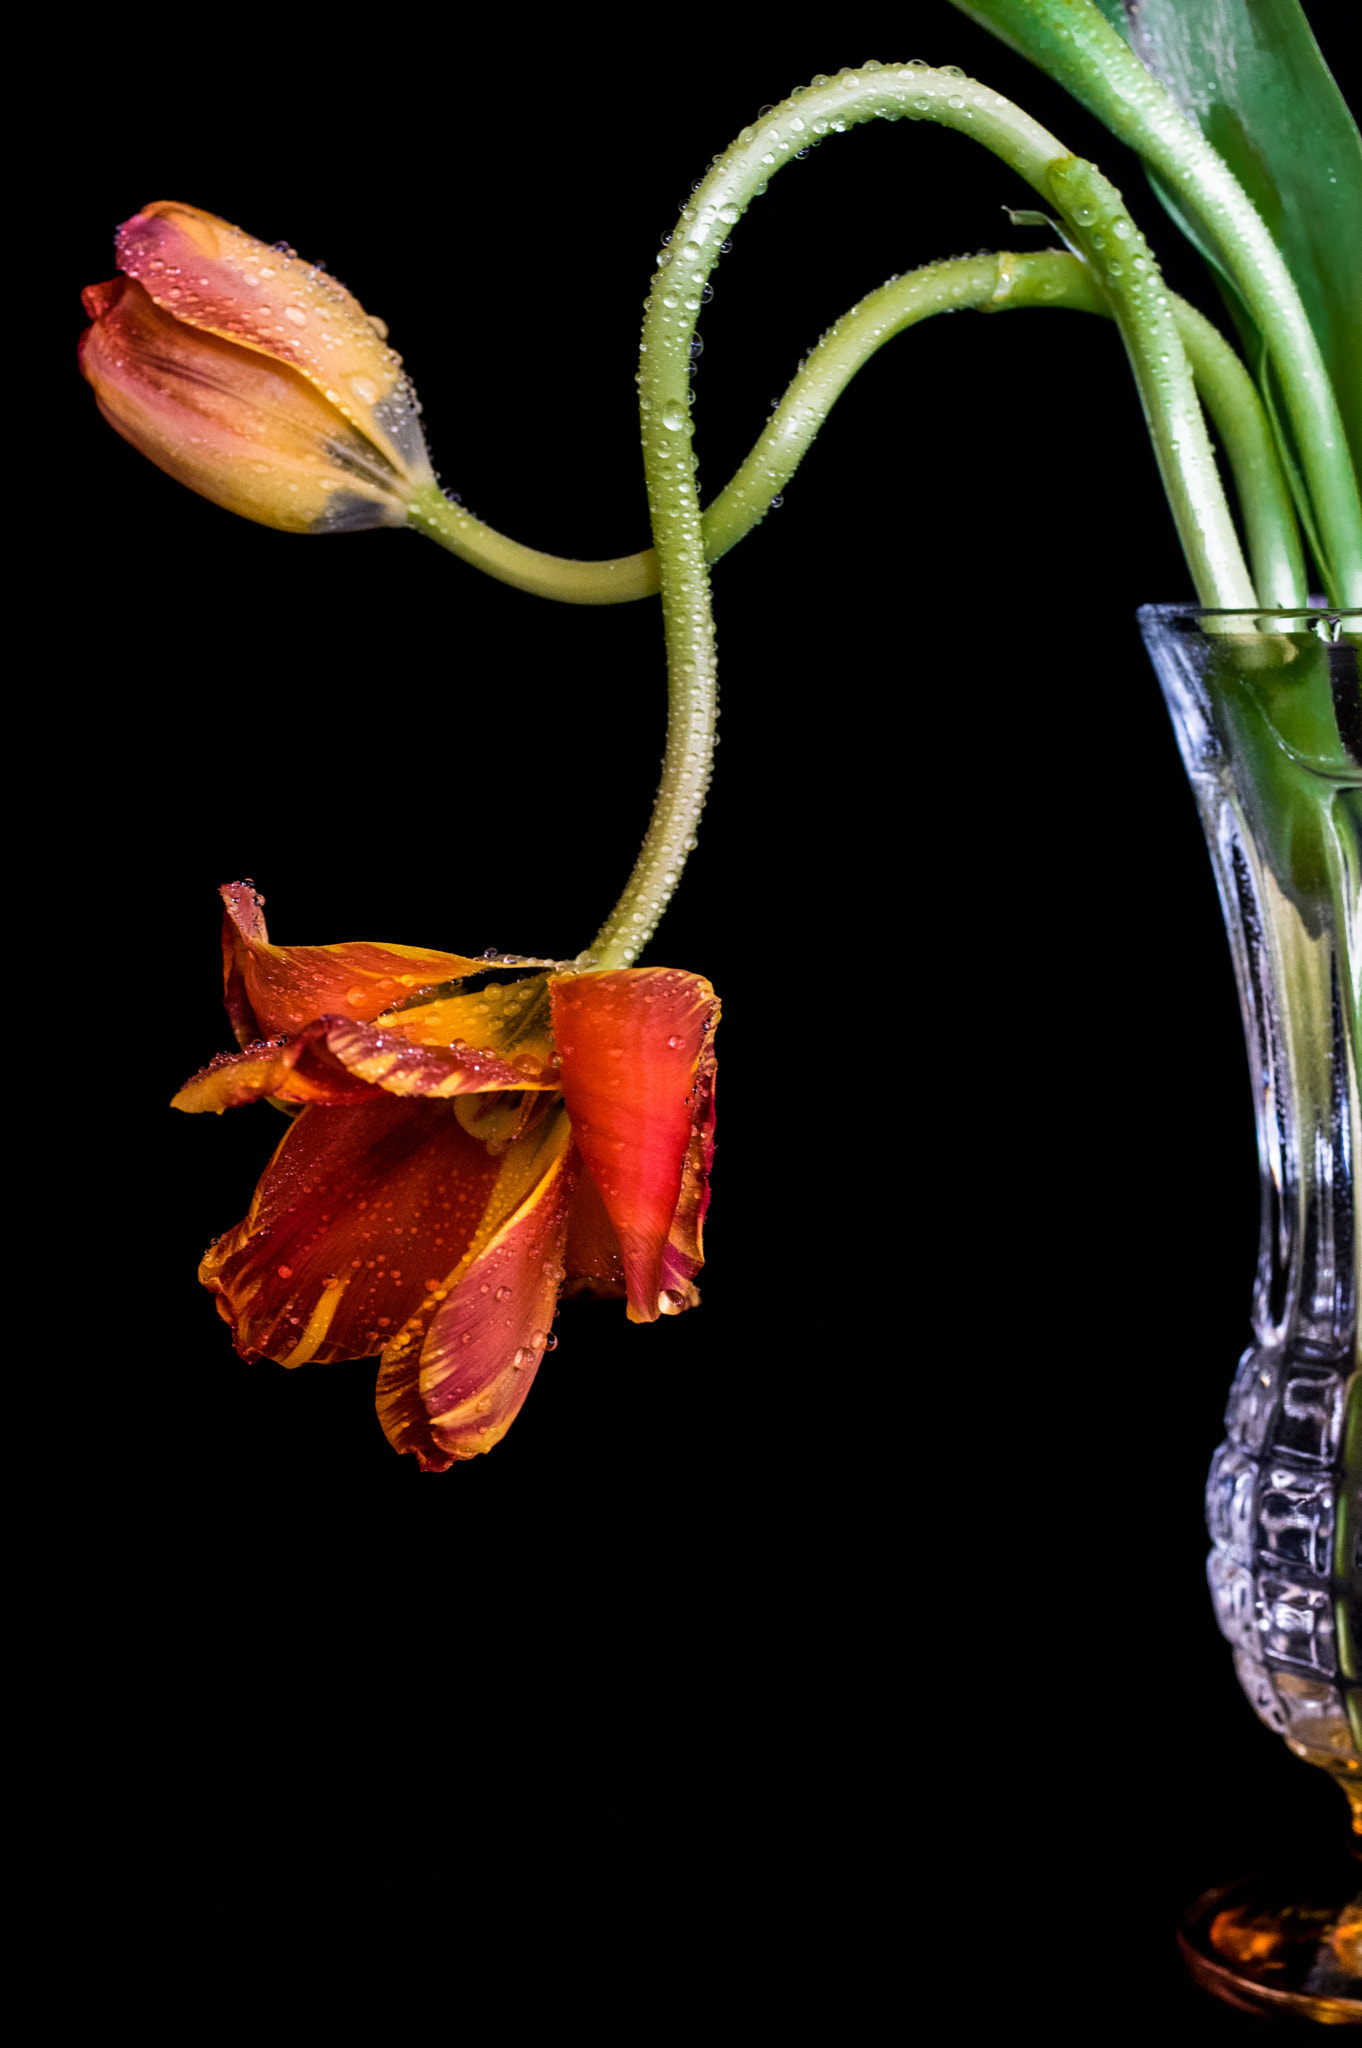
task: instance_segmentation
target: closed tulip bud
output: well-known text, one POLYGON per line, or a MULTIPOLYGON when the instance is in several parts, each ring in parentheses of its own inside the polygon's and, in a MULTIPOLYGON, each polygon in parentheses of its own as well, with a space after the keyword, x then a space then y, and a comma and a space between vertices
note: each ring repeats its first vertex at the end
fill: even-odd
POLYGON ((105 417, 125 439, 171 476, 228 510, 286 532, 324 532, 404 524, 412 495, 434 482, 411 388, 383 327, 341 285, 288 250, 267 246, 213 215, 171 202, 157 202, 121 226, 115 246, 121 275, 82 294, 92 325, 81 338, 79 360, 105 417))

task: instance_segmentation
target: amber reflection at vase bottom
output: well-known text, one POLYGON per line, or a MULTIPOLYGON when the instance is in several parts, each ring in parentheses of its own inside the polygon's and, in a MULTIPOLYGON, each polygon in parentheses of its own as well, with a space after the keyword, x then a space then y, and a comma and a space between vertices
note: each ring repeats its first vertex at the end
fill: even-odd
POLYGON ((1303 1887, 1287 1879, 1262 1879, 1220 1888, 1202 1896, 1187 1913, 1179 1933, 1180 1947, 1193 1977, 1205 1989, 1239 2009, 1265 2015, 1305 2017, 1326 2024, 1362 2026, 1362 1868, 1354 1861, 1351 1868, 1313 1874, 1303 1887))

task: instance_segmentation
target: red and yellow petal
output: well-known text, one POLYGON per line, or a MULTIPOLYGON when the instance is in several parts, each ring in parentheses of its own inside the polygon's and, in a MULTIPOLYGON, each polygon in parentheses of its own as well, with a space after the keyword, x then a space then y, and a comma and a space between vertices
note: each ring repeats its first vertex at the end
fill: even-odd
POLYGON ((223 934, 225 1000, 240 1044, 259 1037, 291 1034, 322 1015, 370 1023, 418 990, 486 970, 487 961, 406 946, 365 942, 318 947, 280 947, 269 942, 263 915, 264 897, 248 882, 225 885, 220 892, 226 905, 223 934))
POLYGON ((260 1041, 235 1055, 222 1054, 184 1084, 169 1105, 187 1113, 221 1112, 267 1097, 291 1103, 337 1105, 366 1101, 375 1092, 367 1080, 354 1074, 330 1053, 325 1043, 328 1020, 319 1020, 292 1039, 260 1041))
POLYGON ((550 984, 554 1036, 561 1061, 561 1082, 576 1141, 619 1241, 627 1283, 630 1320, 646 1322, 689 1305, 695 1294, 689 1279, 702 1263, 700 1237, 713 1144, 713 1037, 720 1009, 710 983, 696 975, 657 967, 552 978, 550 984))
POLYGON ((566 1271, 563 1293, 565 1299, 582 1293, 617 1298, 627 1295, 624 1266, 618 1239, 593 1176, 589 1171, 581 1173, 569 1216, 564 1260, 566 1271))
POLYGON ((396 1450, 415 1454, 423 1470, 439 1470, 492 1449, 520 1409, 551 1338, 551 1327, 561 1283, 568 1216, 580 1169, 567 1114, 561 1110, 507 1150, 487 1202, 483 1223, 459 1267, 447 1278, 443 1300, 430 1302, 401 1329, 385 1351, 377 1385, 377 1408, 382 1427, 396 1450))
POLYGON ((558 1073, 535 1059, 521 1055, 513 1063, 465 1043, 443 1046, 414 1043, 394 1024, 374 1026, 333 1018, 327 1020, 327 1048, 353 1075, 396 1095, 442 1098, 507 1091, 522 1092, 558 1091, 560 1084, 558 1073))
POLYGON ((221 1112, 267 1096, 287 1103, 340 1105, 365 1101, 377 1090, 399 1096, 442 1100, 460 1096, 505 1098, 482 1113, 485 1125, 473 1133, 486 1143, 536 1117, 530 1098, 559 1091, 558 1074, 525 1057, 510 1063, 471 1048, 415 1045, 399 1032, 323 1016, 292 1037, 257 1041, 236 1055, 220 1055, 181 1088, 170 1105, 185 1112, 221 1112))
POLYGON ((375 1091, 367 1102, 347 1107, 307 1107, 297 1116, 265 1170, 245 1220, 211 1247, 200 1266, 199 1279, 216 1294, 219 1313, 232 1325, 238 1351, 245 1359, 271 1358, 289 1366, 377 1354, 425 1303, 436 1307, 446 1274, 457 1269, 480 1229, 502 1165, 462 1129, 448 1103, 401 1099, 375 1091))
POLYGON ((108 423, 147 458, 188 488, 239 515, 290 533, 349 530, 405 523, 413 487, 402 474, 289 364, 249 352, 171 318, 132 278, 120 277, 87 289, 82 298, 93 323, 79 343, 79 364, 108 423))
POLYGON ((118 265, 174 320, 236 347, 288 365, 414 484, 431 482, 433 475, 399 356, 386 345, 386 331, 341 284, 288 250, 272 248, 215 215, 179 202, 154 202, 119 227, 116 245, 118 265))
POLYGON ((692 1092, 692 1132, 682 1173, 681 1186, 659 1272, 659 1309, 670 1315, 699 1303, 699 1293, 692 1282, 703 1265, 703 1226, 710 1199, 710 1176, 714 1153, 716 1061, 710 1031, 698 1062, 692 1092))
POLYGON ((483 970, 469 990, 435 990, 427 1001, 418 995, 378 1018, 380 1024, 398 1031, 415 1043, 435 1047, 470 1046, 497 1057, 527 1074, 554 1075, 541 1084, 557 1086, 555 1051, 552 1038, 547 974, 521 974, 514 980, 486 982, 486 962, 476 964, 483 970))

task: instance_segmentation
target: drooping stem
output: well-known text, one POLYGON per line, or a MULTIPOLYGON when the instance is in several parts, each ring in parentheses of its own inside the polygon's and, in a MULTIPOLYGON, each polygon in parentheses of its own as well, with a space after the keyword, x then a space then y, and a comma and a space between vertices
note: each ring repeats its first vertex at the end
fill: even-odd
MULTIPOLYGON (((662 778, 644 846, 622 896, 582 963, 615 967, 631 963, 654 929, 692 846, 710 775, 716 708, 715 649, 690 416, 690 347, 704 288, 722 241, 777 169, 822 136, 873 118, 928 118, 974 136, 1057 206, 1091 262, 1092 244, 1083 245, 1098 177, 1019 107, 962 74, 915 63, 889 70, 877 65, 813 81, 743 132, 702 181, 659 259, 644 317, 639 386, 645 472, 660 575, 669 675, 669 724, 662 778)), ((1256 601, 1205 437, 1185 355, 1153 262, 1140 244, 1141 288, 1106 288, 1140 380, 1142 401, 1201 600, 1207 604, 1251 608, 1256 601)), ((1112 188, 1101 180, 1103 220, 1127 219, 1112 188)))
MULTIPOLYGON (((858 371, 891 339, 934 314, 970 309, 986 313, 1031 308, 1076 310, 1110 318, 1111 309, 1090 265, 1069 253, 1053 249, 942 260, 887 281, 838 318, 810 350, 743 464, 701 516, 705 560, 713 565, 761 521, 774 498, 784 491, 833 407, 858 371)), ((1182 298, 1169 293, 1170 307, 1197 389, 1229 460, 1246 532, 1258 605, 1288 609, 1306 602, 1307 579, 1294 510, 1262 401, 1234 349, 1208 320, 1182 298)), ((471 565, 519 589, 562 602, 601 605, 631 602, 658 594, 660 572, 653 548, 601 561, 560 557, 517 543, 475 518, 431 484, 412 501, 411 523, 471 565)))
MULTIPOLYGON (((1110 318, 1111 309, 1089 265, 1069 253, 1045 250, 944 260, 890 280, 840 317, 809 352, 746 460, 701 516, 705 559, 712 566, 762 520, 773 498, 783 492, 831 410, 858 371, 892 338, 933 314, 971 309, 986 313, 1032 308, 1075 310, 1110 318)), ((1203 405, 1228 457, 1245 526, 1258 605, 1291 609, 1306 602, 1307 579, 1294 510, 1264 408, 1248 371, 1217 329, 1186 301, 1170 293, 1169 304, 1203 405)), ((559 557, 514 543, 429 487, 414 500, 411 522, 483 572, 523 590, 568 603, 616 604, 656 595, 660 578, 654 549, 600 561, 559 557)))
POLYGON ((518 543, 464 511, 460 504, 445 497, 437 484, 431 482, 412 498, 408 512, 409 525, 435 540, 453 554, 497 580, 532 594, 576 604, 606 605, 630 602, 656 593, 659 586, 656 557, 652 549, 612 559, 584 560, 556 556, 518 543))
MULTIPOLYGON (((999 258, 985 256, 936 262, 889 282, 842 316, 809 353, 747 459, 701 517, 705 558, 711 565, 735 546, 765 515, 772 498, 783 490, 850 379, 887 340, 933 314, 985 306, 997 288, 999 258)), ((598 561, 559 557, 518 544, 469 514, 432 484, 413 497, 409 523, 482 572, 525 591, 571 603, 616 604, 657 594, 661 583, 655 549, 598 561)), ((1039 263, 1058 252, 1037 252, 1039 263)))

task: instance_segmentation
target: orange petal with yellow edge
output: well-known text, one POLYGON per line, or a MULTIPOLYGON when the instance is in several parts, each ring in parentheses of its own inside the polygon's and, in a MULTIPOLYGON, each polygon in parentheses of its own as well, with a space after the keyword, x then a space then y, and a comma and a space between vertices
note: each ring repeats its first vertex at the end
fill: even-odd
POLYGON ((263 915, 264 898, 249 882, 224 885, 220 892, 226 905, 223 933, 225 995, 228 1009, 240 1043, 259 1037, 291 1034, 324 1014, 369 1023, 418 990, 485 970, 488 962, 426 949, 366 942, 324 946, 282 948, 269 942, 263 915))
POLYGON ((580 1168, 566 1114, 561 1112, 509 1148, 487 1202, 484 1223, 459 1269, 447 1279, 444 1299, 410 1320, 385 1351, 376 1390, 379 1419, 394 1449, 415 1454, 423 1470, 439 1470, 492 1449, 518 1413, 548 1347, 561 1279, 568 1216, 580 1168))
POLYGON ((429 483, 434 477, 399 355, 386 346, 386 331, 340 283, 289 251, 272 248, 217 216, 180 202, 150 203, 119 228, 116 241, 117 264, 174 320, 290 366, 386 457, 411 485, 429 483))
POLYGON ((425 1304, 436 1307, 445 1276, 457 1269, 480 1229, 502 1165, 460 1127, 451 1104, 405 1100, 375 1091, 367 1102, 349 1107, 307 1107, 295 1118, 262 1176, 245 1220, 211 1247, 199 1268, 199 1279, 216 1294, 218 1311, 232 1327, 238 1351, 246 1359, 272 1358, 287 1366, 378 1354, 425 1304))
POLYGON ((695 1295, 687 1274, 683 1289, 673 1284, 688 1261, 699 1269, 704 1199, 694 1176, 707 1180, 713 1116, 713 1037, 720 1009, 710 983, 696 975, 660 967, 554 977, 550 984, 554 1036, 561 1061, 561 1081, 576 1140, 619 1241, 627 1283, 630 1320, 648 1321, 690 1305, 695 1295), (668 1256, 673 1224, 681 1241, 668 1256))

